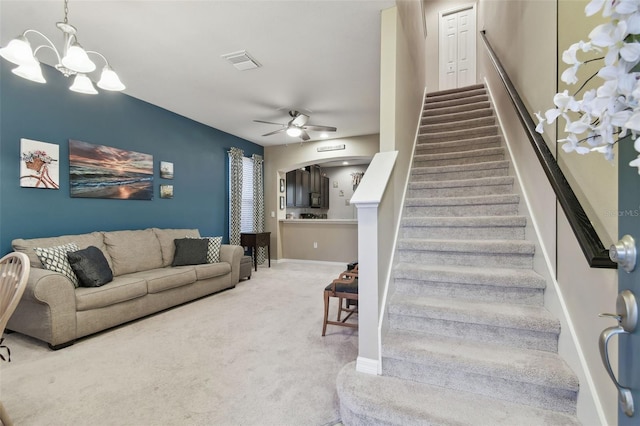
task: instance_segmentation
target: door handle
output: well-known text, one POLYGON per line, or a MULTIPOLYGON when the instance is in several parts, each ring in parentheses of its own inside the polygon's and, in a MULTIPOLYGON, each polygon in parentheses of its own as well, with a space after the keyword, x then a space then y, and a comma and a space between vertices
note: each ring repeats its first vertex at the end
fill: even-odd
POLYGON ((609 256, 612 261, 618 264, 621 268, 627 272, 631 272, 635 269, 637 257, 637 253, 634 238, 629 235, 625 235, 616 243, 611 245, 609 249, 609 256))
POLYGON ((623 290, 618 296, 616 306, 617 314, 612 314, 606 313, 600 314, 600 317, 610 317, 616 319, 619 325, 607 328, 600 333, 599 340, 599 347, 601 358, 607 372, 617 389, 622 410, 627 416, 632 417, 634 414, 634 402, 632 393, 630 389, 621 385, 616 378, 611 368, 608 350, 608 345, 610 338, 616 335, 632 333, 636 329, 638 314, 638 309, 635 296, 630 290, 623 290))

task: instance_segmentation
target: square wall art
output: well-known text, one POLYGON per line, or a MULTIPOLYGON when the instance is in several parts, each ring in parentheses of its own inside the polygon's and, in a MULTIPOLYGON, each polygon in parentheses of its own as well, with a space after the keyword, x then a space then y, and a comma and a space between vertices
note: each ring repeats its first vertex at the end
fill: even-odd
POLYGON ((71 197, 141 200, 153 200, 153 155, 147 154, 73 140, 69 140, 70 184, 70 191, 71 197))
POLYGON ((49 189, 59 189, 59 145, 22 138, 21 143, 20 182, 20 187, 29 187, 49 189))

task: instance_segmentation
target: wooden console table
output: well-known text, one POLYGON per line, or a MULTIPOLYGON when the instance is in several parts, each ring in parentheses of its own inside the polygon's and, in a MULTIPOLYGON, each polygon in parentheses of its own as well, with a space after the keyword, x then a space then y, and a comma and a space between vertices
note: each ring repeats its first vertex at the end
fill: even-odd
POLYGON ((260 232, 258 233, 241 233, 241 244, 243 247, 247 247, 251 248, 253 263, 255 266, 255 270, 256 272, 258 267, 257 262, 257 247, 267 247, 268 266, 270 267, 270 232, 260 232))

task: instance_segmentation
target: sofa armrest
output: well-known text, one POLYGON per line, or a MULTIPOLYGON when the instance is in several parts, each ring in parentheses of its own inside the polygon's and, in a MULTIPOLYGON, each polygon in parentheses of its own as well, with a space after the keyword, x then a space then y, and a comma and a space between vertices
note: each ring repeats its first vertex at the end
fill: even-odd
POLYGON ((25 291, 14 313, 8 321, 7 328, 39 339, 47 342, 51 345, 55 346, 75 340, 76 336, 76 308, 75 289, 73 283, 65 276, 57 272, 36 268, 31 268, 25 291))
POLYGON ((244 253, 244 249, 240 246, 234 245, 222 244, 220 250, 220 262, 228 262, 231 266, 231 283, 235 286, 239 282, 240 274, 240 261, 244 253))

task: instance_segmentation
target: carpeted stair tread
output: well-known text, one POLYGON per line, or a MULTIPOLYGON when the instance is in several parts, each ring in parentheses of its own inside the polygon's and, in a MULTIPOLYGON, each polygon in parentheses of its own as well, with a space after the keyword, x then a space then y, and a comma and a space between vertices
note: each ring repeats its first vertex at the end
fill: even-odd
POLYGON ((486 255, 517 254, 522 254, 533 255, 535 251, 535 244, 531 242, 524 240, 457 240, 404 238, 398 240, 397 248, 401 250, 440 251, 454 253, 468 253, 477 252, 486 255))
POLYGON ((342 419, 344 424, 377 425, 403 425, 512 426, 567 426, 580 425, 575 416, 494 399, 461 391, 404 380, 393 377, 379 376, 356 372, 354 361, 342 368, 337 379, 337 389, 340 400, 342 419))
POLYGON ((475 149, 463 151, 456 151, 448 153, 428 154, 419 154, 414 156, 414 162, 434 161, 438 161, 471 157, 476 158, 490 156, 500 155, 504 156, 504 148, 500 147, 475 149))
POLYGON ((558 354, 542 351, 537 351, 511 347, 484 342, 477 342, 438 335, 399 330, 390 330, 385 340, 385 345, 383 349, 383 357, 404 359, 413 362, 421 362, 427 364, 435 363, 443 367, 454 367, 466 371, 489 375, 509 380, 565 389, 574 392, 578 392, 579 386, 577 378, 558 354))
POLYGON ((498 133, 498 129, 497 125, 488 125, 486 126, 476 127, 451 131, 435 132, 420 132, 418 136, 419 140, 427 143, 432 142, 438 142, 453 141, 463 139, 467 139, 470 137, 477 137, 497 135, 498 133))
POLYGON ((422 117, 423 118, 446 115, 448 114, 473 111, 473 110, 490 108, 491 104, 486 100, 480 100, 478 101, 459 105, 449 106, 444 106, 436 108, 431 106, 427 109, 423 110, 422 117))
POLYGON ((425 102, 425 110, 445 108, 446 107, 450 107, 468 104, 472 104, 480 102, 486 102, 489 100, 487 95, 483 93, 479 93, 465 98, 438 99, 435 99, 425 102))
POLYGON ((466 129, 495 125, 496 118, 492 116, 488 116, 486 117, 470 118, 452 122, 428 124, 421 125, 419 130, 420 134, 445 132, 458 130, 462 128, 468 128, 466 129))
POLYGON ((410 207, 423 206, 421 207, 434 206, 460 206, 469 205, 467 206, 482 205, 509 204, 519 204, 519 195, 515 194, 498 194, 496 195, 468 196, 458 197, 443 197, 421 198, 406 198, 405 202, 405 206, 410 207))
POLYGON ((459 111, 436 115, 430 115, 422 117, 421 121, 421 125, 429 125, 443 123, 459 122, 470 119, 477 118, 488 117, 493 116, 493 110, 488 106, 485 108, 479 108, 461 112, 459 111))
POLYGON ((460 323, 469 323, 495 326, 501 328, 520 329, 546 333, 560 333, 560 323, 543 307, 509 304, 502 304, 479 302, 463 300, 456 300, 454 304, 450 298, 420 297, 396 294, 389 305, 389 313, 404 316, 438 319, 460 323))
POLYGON ((457 283, 475 285, 487 285, 501 287, 534 288, 544 289, 546 285, 545 279, 531 269, 495 268, 489 268, 465 266, 427 265, 400 262, 394 268, 393 274, 396 279, 402 279, 419 280, 449 283, 457 283))
POLYGON ((431 181, 409 182, 408 186, 408 190, 431 189, 451 188, 500 185, 512 185, 515 180, 513 176, 504 176, 502 177, 489 177, 473 179, 462 179, 438 181, 431 181))
MULTIPOLYGON (((438 166, 416 167, 412 168, 412 174, 439 174, 453 172, 460 172, 461 167, 457 165, 449 165, 445 166, 438 166)), ((464 165, 464 171, 484 170, 493 169, 501 169, 509 167, 509 160, 501 160, 499 161, 494 161, 464 165)))
POLYGON ((420 143, 416 145, 416 154, 435 153, 444 153, 458 151, 466 151, 472 149, 476 149, 500 147, 502 141, 500 135, 494 135, 477 138, 464 139, 456 141, 444 142, 436 142, 420 143))
POLYGON ((478 83, 478 84, 457 88, 448 89, 439 91, 431 92, 427 93, 426 98, 427 100, 441 97, 452 96, 456 97, 465 96, 469 96, 479 90, 481 90, 483 94, 486 90, 483 83, 478 83))

